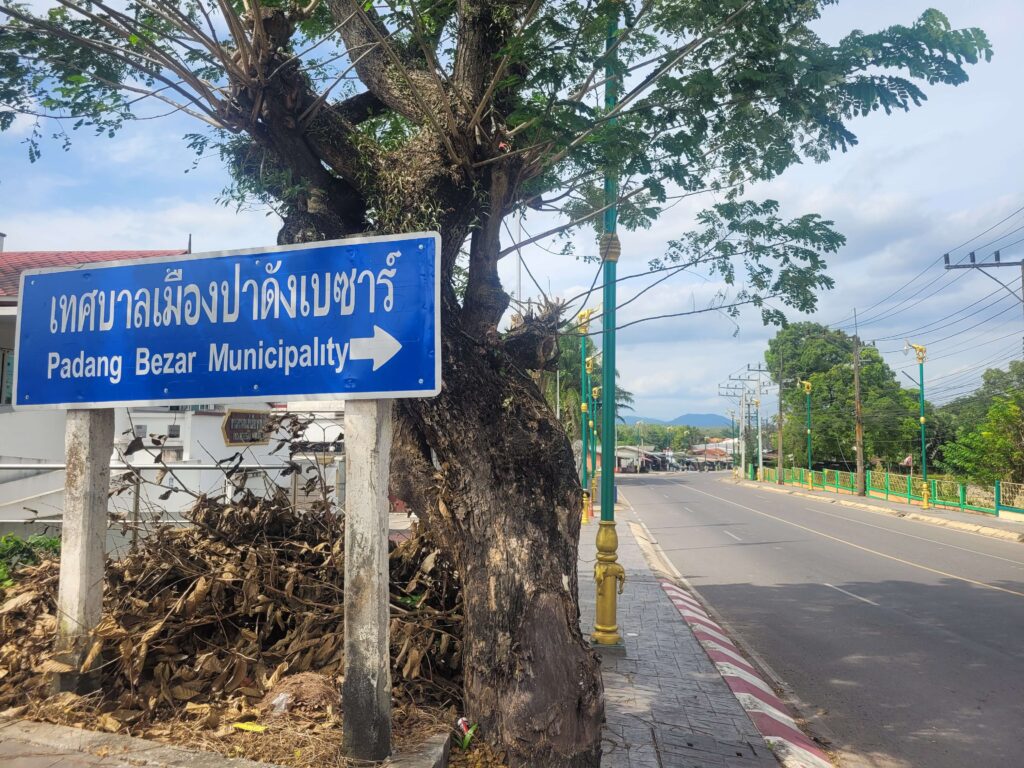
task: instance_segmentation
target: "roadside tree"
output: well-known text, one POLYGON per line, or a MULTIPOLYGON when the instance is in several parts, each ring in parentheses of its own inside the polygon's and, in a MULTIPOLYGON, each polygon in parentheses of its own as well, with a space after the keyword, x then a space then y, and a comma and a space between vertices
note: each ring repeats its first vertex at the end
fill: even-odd
MULTIPOLYGON (((806 393, 797 381, 811 381, 812 457, 815 462, 842 466, 852 472, 856 458, 854 447, 855 423, 855 397, 852 365, 854 342, 851 336, 816 323, 795 323, 779 331, 769 344, 765 359, 774 381, 778 384, 780 363, 784 382, 783 393, 784 421, 783 432, 784 454, 793 456, 794 466, 806 467, 806 393)), ((861 394, 864 418, 866 459, 874 464, 889 465, 899 462, 914 448, 918 429, 916 396, 901 387, 894 370, 888 366, 873 346, 861 348, 861 394)))

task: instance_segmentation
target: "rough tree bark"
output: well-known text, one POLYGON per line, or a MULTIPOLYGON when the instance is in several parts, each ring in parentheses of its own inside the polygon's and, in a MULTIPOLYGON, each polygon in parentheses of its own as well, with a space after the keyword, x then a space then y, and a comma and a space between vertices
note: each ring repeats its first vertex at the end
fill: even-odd
MULTIPOLYGON (((498 280, 499 225, 509 184, 501 172, 490 175, 487 194, 424 175, 419 182, 432 187, 440 208, 448 212, 442 220, 444 290, 442 312, 442 392, 434 399, 398 401, 392 457, 391 492, 416 511, 435 541, 457 565, 462 581, 465 610, 464 652, 465 700, 468 717, 480 724, 484 738, 506 751, 513 766, 548 766, 552 768, 597 768, 600 762, 600 730, 605 706, 597 658, 579 628, 577 557, 580 529, 581 491, 569 440, 528 371, 550 364, 557 349, 554 318, 501 335, 496 327, 509 301, 498 280), (459 248, 469 234, 471 279, 461 306, 448 281, 459 248), (499 200, 491 213, 492 195, 499 200)), ((312 218, 304 208, 287 217, 280 238, 319 239, 352 234, 337 224, 341 216, 312 218)))
POLYGON ((403 401, 399 406, 393 455, 393 493, 410 502, 460 569, 465 607, 464 675, 467 710, 489 740, 507 751, 513 766, 592 767, 599 765, 603 694, 596 655, 587 645, 579 629, 577 569, 581 495, 569 442, 535 383, 500 350, 467 334, 458 322, 458 313, 449 309, 444 317, 444 389, 436 399, 403 401))

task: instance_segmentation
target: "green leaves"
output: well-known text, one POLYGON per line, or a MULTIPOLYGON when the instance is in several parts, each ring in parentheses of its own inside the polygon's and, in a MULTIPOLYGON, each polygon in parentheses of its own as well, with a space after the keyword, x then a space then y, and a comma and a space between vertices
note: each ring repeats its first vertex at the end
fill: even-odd
MULTIPOLYGON (((374 221, 373 211, 434 203, 417 201, 382 182, 403 156, 426 164, 433 146, 444 144, 454 185, 483 191, 496 161, 508 165, 515 182, 502 213, 526 202, 575 222, 594 222, 605 203, 599 180, 608 173, 620 180, 619 224, 625 229, 648 227, 678 195, 715 191, 725 202, 700 219, 701 232, 727 233, 726 245, 714 247, 716 272, 743 287, 756 304, 773 294, 801 312, 813 306, 814 291, 829 287, 821 257, 842 245, 829 223, 810 215, 783 222, 776 211, 742 202, 747 184, 776 177, 797 162, 822 162, 857 143, 851 122, 866 114, 910 109, 926 100, 925 86, 965 83, 969 66, 992 57, 990 42, 981 29, 954 29, 943 13, 929 9, 914 22, 871 32, 854 31, 833 45, 819 37, 813 26, 831 0, 551 0, 481 5, 479 17, 457 11, 455 0, 364 5, 391 50, 371 74, 353 63, 366 52, 347 51, 329 2, 306 7, 279 0, 262 2, 266 22, 257 35, 239 3, 220 5, 209 0, 108 6, 101 2, 34 13, 29 6, 0 2, 0 130, 10 129, 16 114, 71 120, 70 125, 113 136, 128 119, 183 112, 206 121, 233 178, 224 198, 242 204, 253 201, 286 210, 303 205, 314 187, 333 186, 323 173, 341 176, 348 187, 334 197, 355 210, 352 221, 374 221), (378 88, 415 100, 437 99, 425 113, 383 106, 352 124, 302 119, 348 95, 378 88), (614 107, 604 101, 606 85, 616 83, 620 96, 614 107), (619 24, 611 51, 607 50, 609 21, 619 24), (465 103, 483 93, 487 103, 465 103)), ((672 250, 698 252, 707 243, 681 238, 672 250)), ((30 157, 37 158, 43 134, 39 130, 28 140, 30 157)), ((783 322, 780 312, 764 307, 765 321, 783 322)), ((389 212, 386 221, 405 221, 407 217, 389 212)), ((54 136, 68 144, 61 127, 54 136)))
MULTIPOLYGON (((770 341, 764 359, 774 382, 783 381, 784 426, 783 433, 786 455, 793 454, 795 466, 806 466, 806 394, 796 383, 798 379, 812 382, 812 451, 815 462, 853 465, 856 455, 853 449, 855 418, 853 367, 854 339, 847 334, 815 323, 805 322, 791 325, 781 330, 770 341)), ((918 433, 917 404, 914 394, 903 389, 894 372, 873 347, 861 347, 861 388, 865 429, 865 448, 867 461, 889 464, 898 462, 914 449, 918 433)))
POLYGON ((1018 389, 992 399, 984 421, 974 429, 961 435, 957 441, 943 445, 941 465, 950 472, 978 483, 991 483, 997 480, 1024 482, 1024 389, 1018 389))
POLYGON ((1021 417, 1021 407, 1024 403, 1024 361, 1014 360, 1009 363, 1006 370, 990 368, 984 372, 982 385, 972 393, 958 398, 938 409, 936 415, 938 431, 947 438, 939 449, 939 464, 946 471, 975 482, 991 482, 997 479, 1024 483, 1024 421, 1021 417))
POLYGON ((52 557, 58 555, 60 550, 60 537, 37 534, 30 535, 27 539, 23 539, 13 534, 5 534, 0 539, 0 587, 7 587, 13 585, 13 579, 19 567, 38 563, 42 557, 52 557))
POLYGON ((670 242, 666 256, 650 263, 652 270, 674 265, 682 267, 702 266, 713 275, 717 274, 728 285, 741 286, 735 297, 739 301, 751 301, 762 308, 762 316, 765 323, 784 324, 785 318, 778 310, 762 306, 765 300, 771 298, 802 312, 809 312, 816 306, 818 290, 831 288, 834 283, 825 273, 826 264, 822 255, 836 252, 845 242, 845 238, 831 227, 833 223, 811 213, 788 221, 778 216, 779 204, 772 200, 761 202, 732 200, 703 211, 697 217, 699 229, 670 242))

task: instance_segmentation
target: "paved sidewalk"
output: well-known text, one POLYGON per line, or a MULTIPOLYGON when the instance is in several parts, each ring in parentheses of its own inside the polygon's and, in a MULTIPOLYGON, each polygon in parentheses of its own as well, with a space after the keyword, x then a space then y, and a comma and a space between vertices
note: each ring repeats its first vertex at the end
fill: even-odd
POLYGON ((116 734, 101 733, 64 726, 18 720, 0 721, 0 766, 10 768, 275 768, 268 764, 237 758, 229 759, 217 754, 196 752, 158 743, 116 734))
MULTIPOLYGON (((602 671, 606 700, 606 723, 604 731, 602 768, 777 768, 778 764, 764 740, 647 565, 628 523, 634 516, 626 511, 618 515, 619 561, 626 570, 625 593, 619 597, 618 619, 624 642, 623 651, 602 651, 602 671)), ((594 522, 582 528, 579 565, 581 624, 585 638, 592 631, 596 596, 593 575, 594 542, 598 525, 594 522)))
POLYGON ((881 513, 896 514, 927 522, 963 529, 978 527, 980 533, 1011 539, 1018 536, 1024 542, 1024 522, 1008 519, 990 514, 939 507, 931 507, 925 511, 919 504, 909 504, 895 500, 873 497, 861 497, 851 494, 809 489, 803 486, 789 485, 780 486, 776 484, 726 478, 724 482, 740 483, 749 487, 773 492, 799 494, 829 502, 873 508, 881 513))

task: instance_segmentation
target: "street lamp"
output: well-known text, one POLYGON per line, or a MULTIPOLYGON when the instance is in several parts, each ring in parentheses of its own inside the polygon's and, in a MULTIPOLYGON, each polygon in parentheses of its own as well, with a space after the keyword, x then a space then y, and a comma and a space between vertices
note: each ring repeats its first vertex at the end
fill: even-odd
POLYGON ((807 462, 809 478, 809 483, 813 488, 812 449, 811 395, 813 384, 809 381, 800 380, 799 383, 804 389, 806 396, 806 422, 807 444, 807 462))
POLYGON ((580 402, 581 471, 581 484, 583 491, 583 499, 582 522, 589 522, 591 506, 589 472, 588 461, 591 417, 589 411, 589 375, 592 369, 592 361, 588 361, 586 354, 586 341, 588 337, 590 318, 595 310, 589 309, 580 312, 578 316, 580 335, 580 358, 581 364, 580 375, 581 379, 580 402))
MULTIPOLYGON (((602 451, 604 455, 614 454, 615 427, 616 315, 616 273, 621 247, 617 234, 617 203, 619 192, 617 171, 610 158, 605 169, 603 229, 599 249, 603 264, 603 303, 602 330, 603 374, 602 389, 606 396, 605 406, 602 413, 602 451)), ((596 541, 595 581, 596 585, 596 610, 592 642, 601 645, 621 645, 622 641, 617 622, 617 593, 622 591, 625 580, 625 570, 617 561, 618 538, 615 528, 614 508, 615 502, 615 481, 613 472, 603 472, 601 479, 600 523, 596 541)), ((614 112, 617 103, 620 80, 615 61, 618 38, 619 5, 609 4, 612 13, 608 20, 606 36, 605 92, 604 107, 609 116, 608 126, 613 129, 617 122, 614 112)))
MULTIPOLYGON (((919 366, 919 409, 922 479, 923 483, 922 498, 922 508, 929 509, 929 488, 927 476, 926 431, 925 402, 924 375, 924 363, 926 359, 926 346, 912 344, 908 340, 905 344, 905 352, 914 349, 919 366)), ((907 482, 912 485, 912 473, 907 482)))

